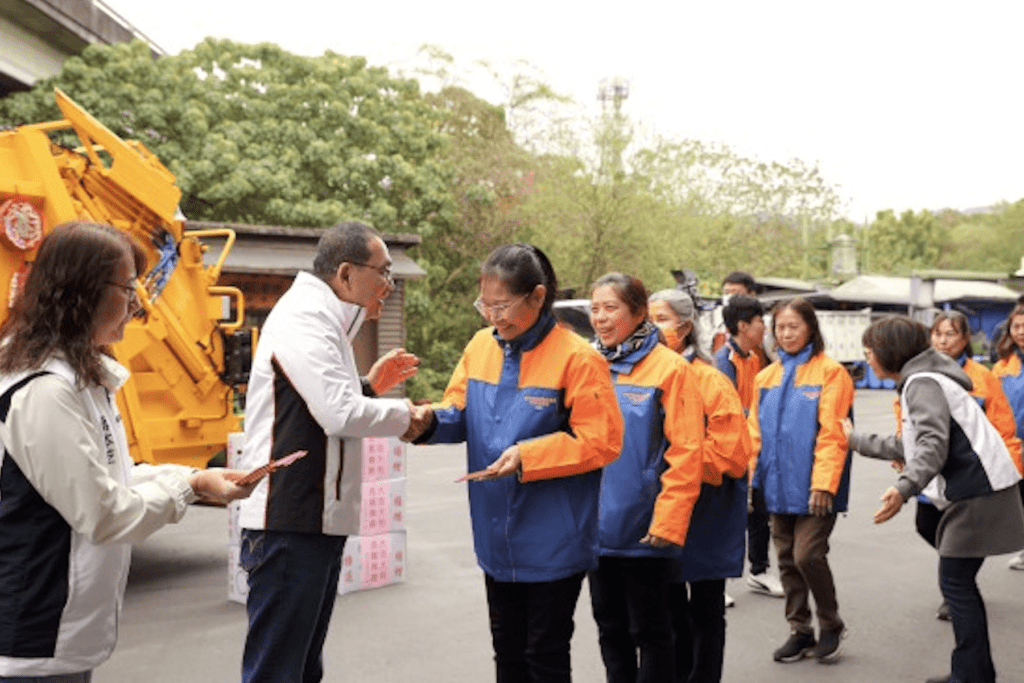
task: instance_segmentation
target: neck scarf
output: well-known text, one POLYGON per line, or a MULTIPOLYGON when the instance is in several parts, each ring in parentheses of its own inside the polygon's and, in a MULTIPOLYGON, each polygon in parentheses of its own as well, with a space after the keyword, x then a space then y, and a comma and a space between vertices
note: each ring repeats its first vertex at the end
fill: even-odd
POLYGON ((633 333, 617 346, 612 347, 608 347, 601 343, 599 338, 595 338, 592 344, 609 362, 614 362, 630 355, 640 348, 649 335, 656 331, 656 327, 648 321, 643 321, 633 333))

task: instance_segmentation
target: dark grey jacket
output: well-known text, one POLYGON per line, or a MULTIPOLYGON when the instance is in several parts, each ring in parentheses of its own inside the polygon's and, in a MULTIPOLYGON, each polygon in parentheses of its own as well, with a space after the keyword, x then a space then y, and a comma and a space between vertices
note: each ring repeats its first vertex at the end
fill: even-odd
MULTIPOLYGON (((952 468, 951 447, 955 452, 952 457, 960 457, 972 444, 964 442, 962 429, 953 416, 950 401, 974 402, 966 392, 972 388, 971 381, 955 361, 932 348, 909 360, 901 369, 899 386, 903 405, 903 421, 916 436, 913 440, 914 455, 895 485, 905 500, 919 493, 939 474, 945 475, 947 492, 957 485, 958 469, 952 468), (939 381, 928 377, 920 377, 908 383, 915 374, 928 372, 944 375, 965 390, 944 391, 939 381)), ((954 500, 952 495, 938 527, 937 546, 941 557, 981 557, 1012 552, 1024 548, 1024 512, 1017 486, 1011 482, 1017 479, 1015 469, 1011 476, 988 488, 975 486, 968 496, 954 500)), ((855 434, 850 439, 851 447, 864 455, 902 461, 905 444, 897 437, 855 434)), ((972 454, 980 460, 1000 456, 992 453, 972 454)))

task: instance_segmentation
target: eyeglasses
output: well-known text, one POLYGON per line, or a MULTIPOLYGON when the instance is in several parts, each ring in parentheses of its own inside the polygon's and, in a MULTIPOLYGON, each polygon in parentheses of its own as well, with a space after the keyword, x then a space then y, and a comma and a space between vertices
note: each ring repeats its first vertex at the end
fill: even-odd
POLYGON ((478 297, 472 304, 480 314, 485 317, 494 317, 503 315, 511 308, 527 297, 529 295, 523 295, 515 298, 512 302, 492 305, 487 305, 478 297))
POLYGON ((135 302, 139 301, 135 284, 125 285, 116 282, 108 281, 104 284, 120 288, 126 291, 129 297, 129 301, 135 302))
POLYGON ((374 266, 365 263, 349 262, 352 265, 367 268, 374 270, 386 280, 390 284, 394 284, 390 265, 374 266))

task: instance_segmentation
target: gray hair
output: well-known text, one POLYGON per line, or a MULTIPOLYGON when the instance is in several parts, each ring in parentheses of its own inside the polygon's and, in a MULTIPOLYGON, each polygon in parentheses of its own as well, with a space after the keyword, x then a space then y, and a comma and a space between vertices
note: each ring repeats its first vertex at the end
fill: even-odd
POLYGON ((381 233, 369 225, 357 222, 341 222, 325 230, 318 243, 313 265, 313 271, 316 276, 325 281, 331 280, 343 262, 366 264, 371 257, 369 245, 373 238, 382 239, 381 233))
POLYGON ((701 345, 701 337, 702 331, 695 304, 692 298, 687 292, 677 289, 664 289, 654 293, 648 298, 649 303, 660 301, 665 301, 679 317, 681 322, 692 322, 692 328, 683 343, 684 347, 692 346, 698 358, 711 364, 711 360, 704 352, 701 345))

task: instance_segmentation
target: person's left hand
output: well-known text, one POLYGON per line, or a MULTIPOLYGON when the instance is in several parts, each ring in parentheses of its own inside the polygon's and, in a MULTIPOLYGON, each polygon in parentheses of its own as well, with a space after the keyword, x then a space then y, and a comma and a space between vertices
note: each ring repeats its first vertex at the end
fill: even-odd
POLYGON ((642 544, 649 545, 655 548, 663 548, 671 546, 679 546, 672 541, 649 533, 639 541, 642 544))
POLYGON ((880 524, 894 517, 900 510, 905 501, 899 491, 894 487, 889 487, 883 494, 881 498, 882 502, 882 506, 875 514, 873 519, 876 524, 880 524))
POLYGON ((367 379, 375 394, 379 396, 384 394, 401 382, 411 377, 417 373, 420 360, 416 355, 407 352, 401 347, 390 351, 378 359, 370 369, 367 375, 367 379))
POLYGON ((520 450, 518 445, 514 444, 508 448, 489 466, 488 466, 477 479, 478 481, 496 479, 517 474, 521 471, 522 462, 520 450))
POLYGON ((854 430, 853 421, 847 417, 840 420, 840 424, 846 438, 849 439, 854 430))
POLYGON ((808 501, 809 513, 814 516, 823 517, 833 513, 833 501, 834 497, 831 492, 824 490, 812 490, 808 501))

